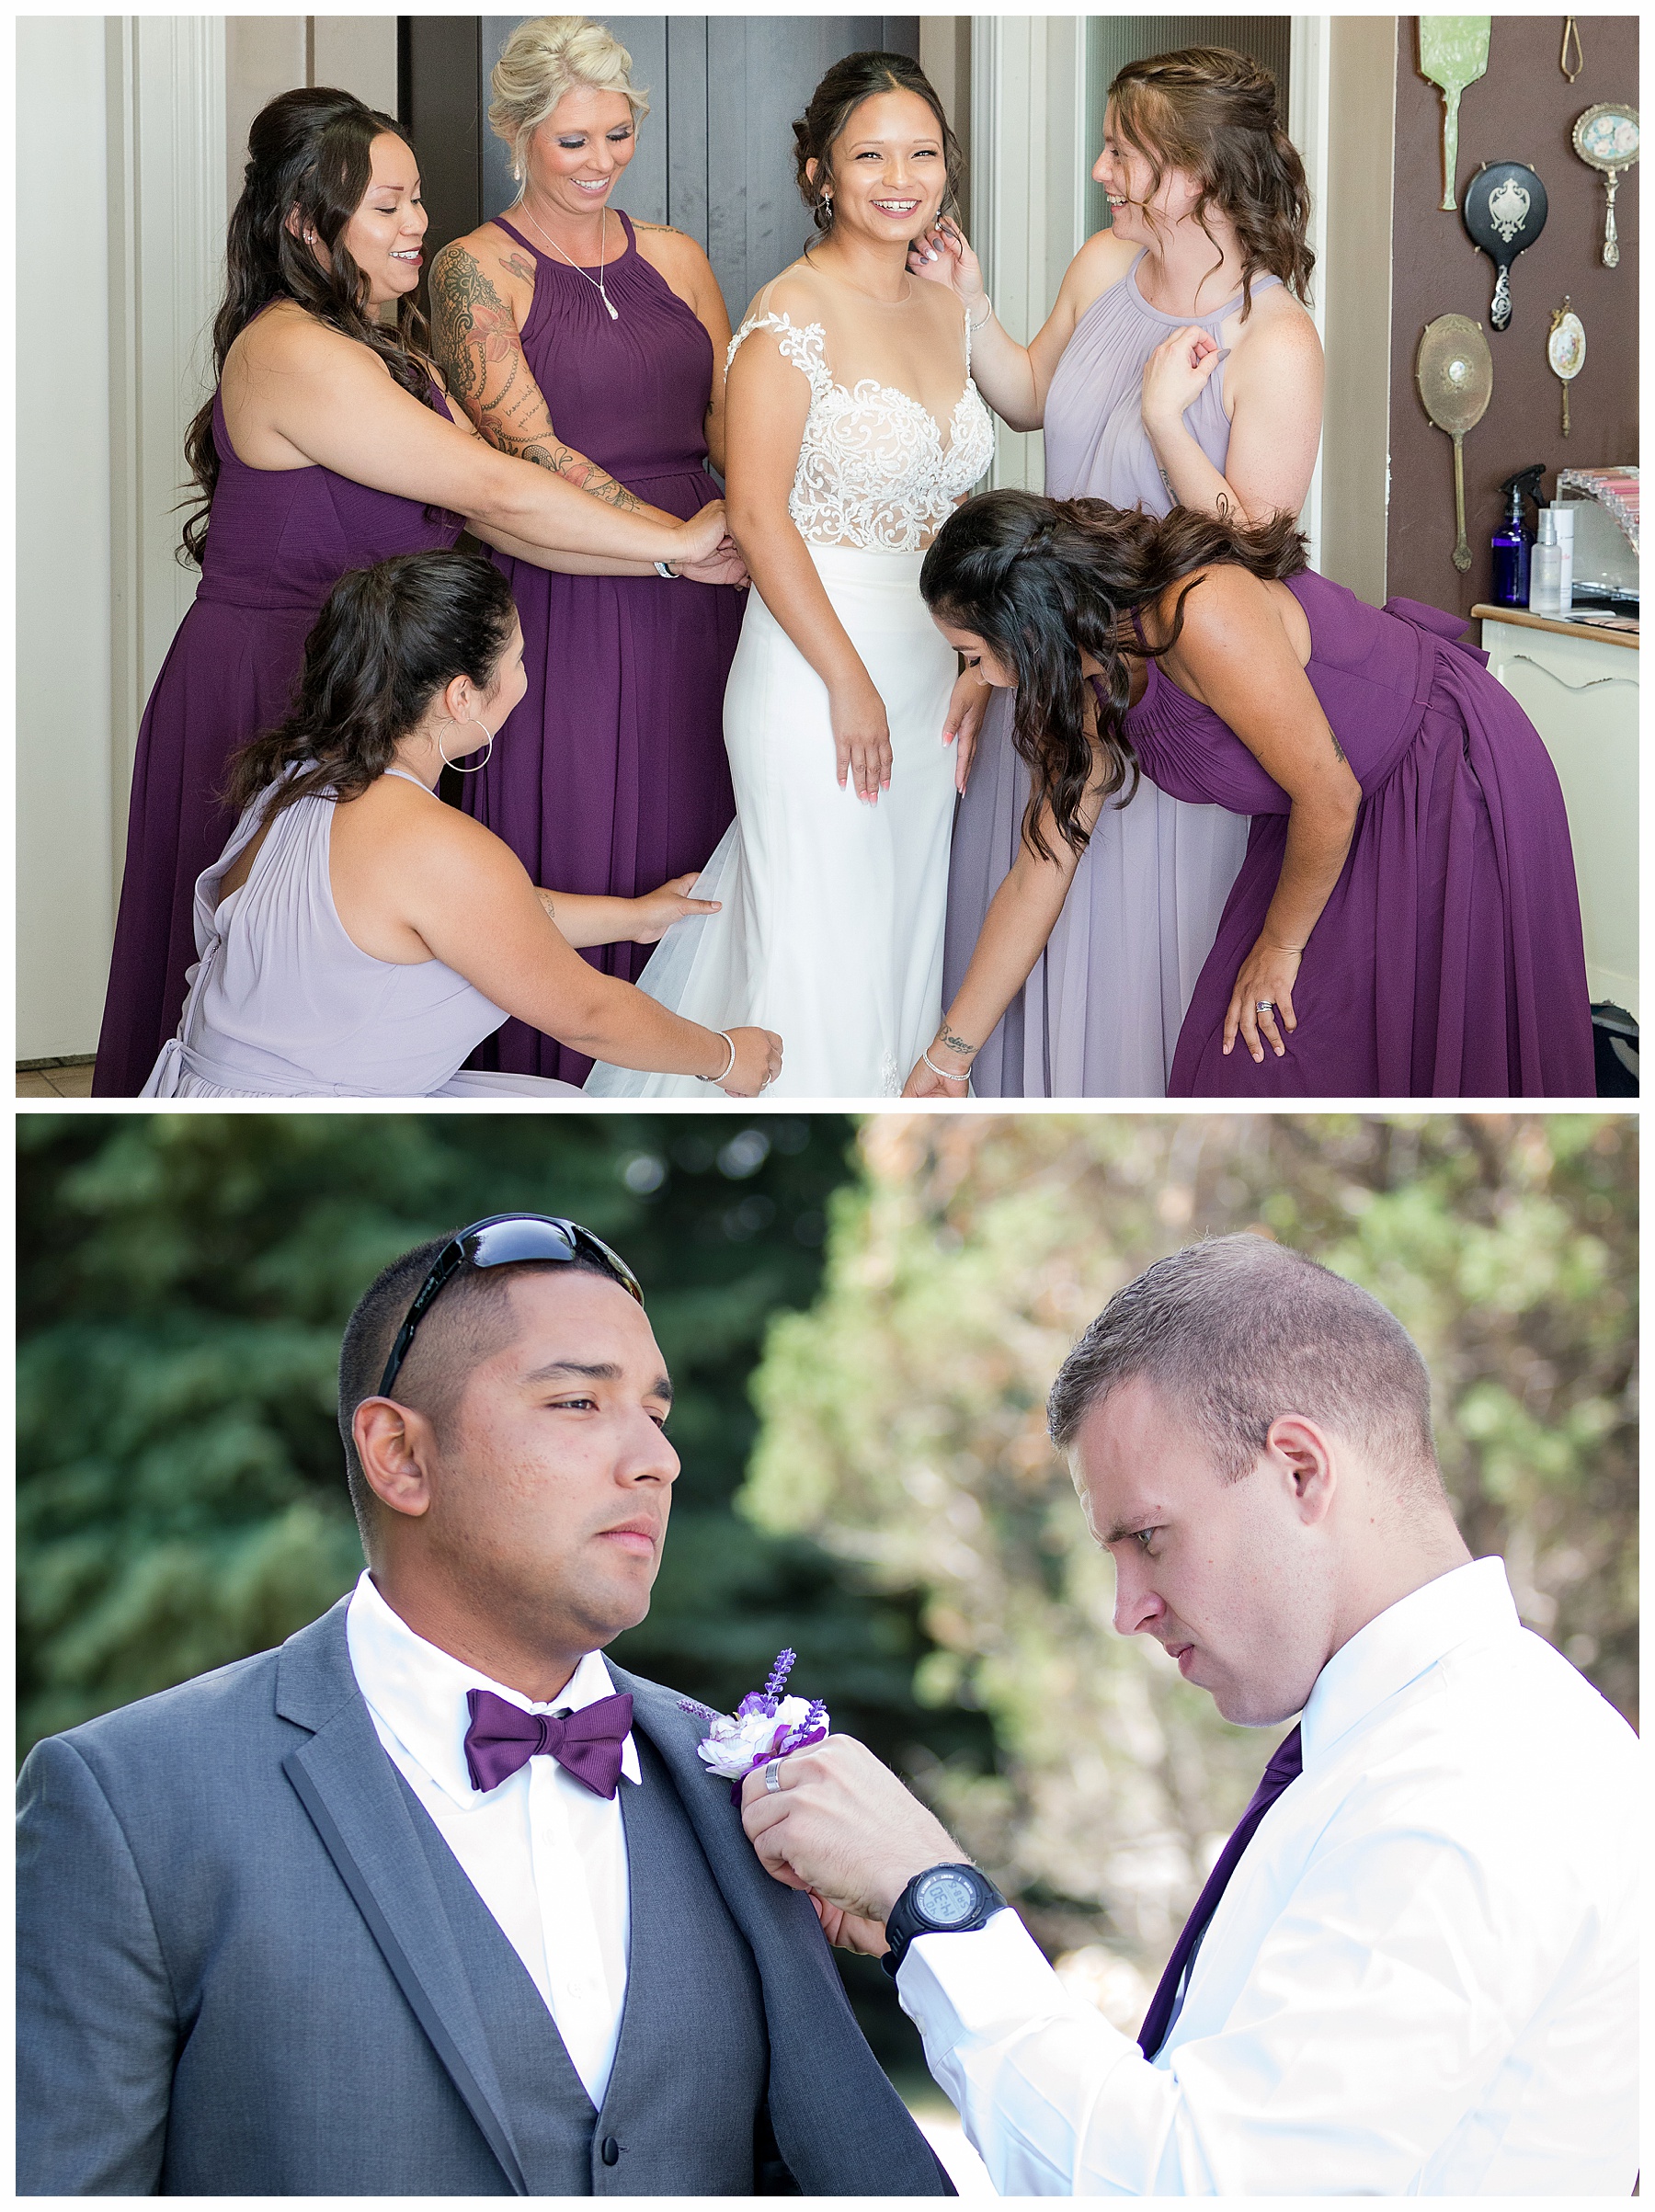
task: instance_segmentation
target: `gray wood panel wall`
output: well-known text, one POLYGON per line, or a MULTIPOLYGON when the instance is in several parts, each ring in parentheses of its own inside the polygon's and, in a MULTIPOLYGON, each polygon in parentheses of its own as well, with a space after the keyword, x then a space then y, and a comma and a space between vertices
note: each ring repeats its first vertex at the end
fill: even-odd
MULTIPOLYGON (((847 53, 870 49, 919 55, 919 17, 602 17, 633 56, 633 81, 648 95, 652 108, 613 203, 637 220, 668 222, 695 237, 707 250, 735 322, 759 289, 797 255, 812 230, 794 182, 793 125, 828 66, 847 53)), ((502 212, 516 196, 505 147, 483 123, 480 220, 502 212)), ((487 76, 518 18, 481 18, 478 114, 487 108, 487 76)))

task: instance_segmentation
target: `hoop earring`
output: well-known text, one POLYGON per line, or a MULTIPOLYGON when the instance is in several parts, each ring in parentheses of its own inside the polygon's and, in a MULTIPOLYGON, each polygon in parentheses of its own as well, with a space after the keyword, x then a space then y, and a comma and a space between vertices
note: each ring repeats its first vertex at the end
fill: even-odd
POLYGON ((451 724, 454 727, 471 726, 484 729, 487 744, 482 758, 470 768, 462 767, 457 760, 451 759, 442 747, 440 737, 438 741, 439 753, 445 766, 462 775, 478 772, 486 766, 491 756, 496 735, 478 721, 467 724, 451 724))

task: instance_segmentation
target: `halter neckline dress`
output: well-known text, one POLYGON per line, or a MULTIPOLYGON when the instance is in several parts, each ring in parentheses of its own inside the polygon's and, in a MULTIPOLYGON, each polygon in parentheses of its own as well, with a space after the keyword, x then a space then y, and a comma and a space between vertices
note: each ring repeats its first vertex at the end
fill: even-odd
MULTIPOLYGON (((451 546, 463 527, 460 517, 360 484, 318 464, 281 471, 251 468, 235 452, 225 425, 221 392, 214 394, 211 427, 220 466, 198 588, 156 678, 138 735, 131 794, 125 868, 94 1084, 95 1096, 137 1096, 165 1040, 176 1030, 195 952, 192 888, 223 847, 234 819, 218 798, 231 752, 280 720, 289 710, 306 637, 340 576, 394 555, 451 546)), ((435 411, 449 416, 447 401, 433 381, 428 392, 435 411)))
MULTIPOLYGON (((1187 804, 1146 779, 1128 807, 1104 810, 1043 953, 972 1066, 973 1094, 1005 1097, 1159 1097, 1165 1092, 1181 1022, 1246 849, 1247 825, 1216 806, 1187 804)), ((1222 325, 1238 313, 1239 294, 1203 315, 1173 315, 1148 304, 1137 286, 1143 255, 1082 314, 1055 371, 1044 410, 1045 487, 1052 497, 1090 496, 1160 517, 1175 503, 1141 420, 1142 375, 1147 358, 1176 329, 1197 325, 1221 342, 1222 325)), ((1029 796, 1029 775, 1011 741, 1012 694, 998 690, 989 705, 956 823, 951 863, 943 1004, 958 992, 992 898, 1015 859, 1029 796)), ((1223 473, 1229 441, 1221 362, 1183 417, 1207 460, 1223 473)), ((1255 298, 1280 281, 1262 274, 1252 280, 1255 298)))
POLYGON ((1284 855, 1289 799, 1230 728, 1148 661, 1146 692, 1124 720, 1142 769, 1175 797, 1250 816, 1247 851, 1178 1039, 1169 1095, 1230 1098, 1594 1096, 1593 1046, 1573 851, 1559 783, 1544 744, 1512 695, 1487 672, 1487 655, 1459 641, 1464 620, 1401 598, 1376 610, 1340 585, 1307 570, 1286 582, 1309 621, 1313 649, 1305 673, 1364 793, 1345 864, 1306 947, 1293 996, 1298 1027, 1258 1066, 1240 1042, 1225 1056, 1221 1031, 1237 975, 1261 928, 1284 855))
MULTIPOLYGON (((462 805, 510 846, 535 883, 574 893, 632 898, 704 865, 735 813, 722 727, 723 694, 741 625, 744 594, 685 577, 565 576, 496 553, 521 618, 528 689, 485 769, 465 780, 462 805)), ((709 472, 704 419, 713 384, 713 344, 702 322, 638 250, 633 223, 618 210, 627 250, 606 265, 602 282, 617 313, 611 322, 593 280, 501 216, 494 221, 535 264, 533 298, 520 333, 524 359, 546 399, 557 441, 586 454, 646 503, 686 519, 720 493, 709 472)), ((478 1053, 477 1065, 581 1081, 591 1065, 584 1056, 514 1020, 478 1053)), ((601 972, 634 981, 650 948, 625 944, 582 950, 582 957, 601 972)))
MULTIPOLYGON (((295 801, 275 816, 244 883, 221 899, 218 886, 265 822, 280 781, 257 795, 243 815, 223 853, 199 877, 193 903, 197 960, 177 1034, 164 1048, 140 1095, 151 1097, 376 1097, 572 1095, 573 1086, 520 1076, 462 1072, 467 1055, 504 1018, 502 1009, 440 960, 400 964, 362 952, 347 932, 334 901, 328 865, 336 802, 316 794, 295 801)), ((417 777, 394 767, 384 772, 415 784, 440 804, 417 777)))

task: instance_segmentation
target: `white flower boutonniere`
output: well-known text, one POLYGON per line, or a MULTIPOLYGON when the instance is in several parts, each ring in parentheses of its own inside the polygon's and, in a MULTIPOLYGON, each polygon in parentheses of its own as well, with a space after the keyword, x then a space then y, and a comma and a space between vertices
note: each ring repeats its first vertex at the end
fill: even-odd
POLYGON ((784 1757, 826 1739, 832 1725, 824 1702, 782 1694, 784 1686, 797 1655, 789 1648, 779 1654, 763 1691, 746 1694, 735 1714, 713 1716, 713 1724, 697 1752, 713 1775, 731 1781, 733 1800, 738 1800, 741 1782, 748 1773, 775 1758, 784 1757))

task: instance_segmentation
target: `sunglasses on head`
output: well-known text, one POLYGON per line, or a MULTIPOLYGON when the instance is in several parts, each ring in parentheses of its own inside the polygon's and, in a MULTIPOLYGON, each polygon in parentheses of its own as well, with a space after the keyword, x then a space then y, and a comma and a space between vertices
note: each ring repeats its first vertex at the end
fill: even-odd
POLYGON ((644 1305, 640 1283, 618 1255, 589 1231, 571 1219, 527 1214, 511 1214, 479 1220, 458 1232, 443 1248, 411 1305, 392 1348, 376 1395, 388 1397, 413 1341, 418 1325, 446 1283, 463 1267, 483 1269, 528 1261, 573 1262, 578 1259, 589 1261, 644 1305))

